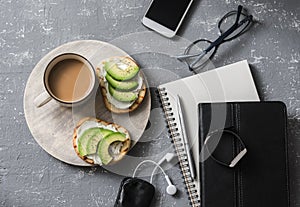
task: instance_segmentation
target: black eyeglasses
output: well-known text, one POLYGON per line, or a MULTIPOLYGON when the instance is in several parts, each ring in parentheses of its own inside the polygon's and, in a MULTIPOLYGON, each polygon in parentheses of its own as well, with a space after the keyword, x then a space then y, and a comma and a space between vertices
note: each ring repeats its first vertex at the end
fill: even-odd
POLYGON ((206 39, 199 39, 190 44, 185 50, 183 55, 175 56, 178 60, 186 63, 190 70, 194 72, 197 69, 204 65, 210 59, 214 56, 219 46, 224 43, 232 40, 238 37, 246 32, 250 27, 253 22, 253 15, 248 15, 241 5, 239 5, 237 10, 229 12, 222 17, 218 23, 218 27, 220 35, 215 41, 211 41, 206 39), (207 48, 203 50, 197 52, 197 48, 207 48), (203 60, 203 56, 208 56, 208 59, 203 60), (207 46, 203 46, 204 43, 207 46))

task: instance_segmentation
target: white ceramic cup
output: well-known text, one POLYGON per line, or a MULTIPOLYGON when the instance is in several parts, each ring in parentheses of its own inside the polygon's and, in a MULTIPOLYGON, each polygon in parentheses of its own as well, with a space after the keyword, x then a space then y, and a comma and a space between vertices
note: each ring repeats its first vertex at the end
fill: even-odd
POLYGON ((43 82, 45 90, 44 92, 37 96, 34 100, 34 105, 39 108, 43 106, 53 99, 61 105, 66 107, 70 107, 84 103, 85 100, 89 98, 89 97, 92 93, 94 88, 95 88, 96 78, 94 67, 92 65, 86 58, 78 54, 72 53, 65 53, 60 55, 59 55, 52 59, 49 63, 45 69, 44 73, 43 82), (90 72, 90 80, 89 87, 85 94, 83 96, 76 100, 69 101, 63 100, 55 96, 51 90, 49 82, 49 76, 54 66, 64 60, 69 60, 67 59, 73 60, 77 60, 84 64, 89 70, 90 72))

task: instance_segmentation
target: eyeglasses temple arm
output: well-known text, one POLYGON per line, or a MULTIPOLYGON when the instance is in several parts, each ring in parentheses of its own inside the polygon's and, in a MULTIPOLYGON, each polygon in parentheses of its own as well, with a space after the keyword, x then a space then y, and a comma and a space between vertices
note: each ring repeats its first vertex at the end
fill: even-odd
POLYGON ((240 5, 238 7, 236 19, 235 24, 238 24, 240 17, 243 7, 240 5))
POLYGON ((242 6, 240 4, 238 8, 237 19, 236 17, 237 22, 234 24, 226 31, 221 35, 220 35, 218 39, 211 43, 209 47, 204 50, 207 53, 213 48, 221 44, 226 37, 227 37, 237 29, 250 19, 251 21, 253 17, 252 15, 251 15, 244 19, 239 23, 238 20, 239 22, 240 15, 242 10, 242 6))
POLYGON ((199 53, 199 57, 189 65, 193 68, 196 64, 199 60, 200 61, 207 53, 205 49, 200 55, 199 53))
MULTIPOLYGON (((198 53, 199 57, 196 60, 191 63, 191 67, 195 66, 195 64, 203 58, 209 51, 215 47, 219 46, 223 41, 226 37, 227 37, 242 25, 249 20, 252 21, 253 17, 252 15, 251 15, 244 19, 239 23, 240 16, 243 8, 240 4, 238 7, 236 22, 226 31, 217 39, 213 42, 204 50, 199 54, 198 53)), ((179 59, 190 58, 187 56, 194 57, 198 55, 185 55, 181 57, 178 56, 177 58, 179 59)))
POLYGON ((202 52, 200 53, 195 54, 187 55, 189 54, 179 55, 172 56, 170 57, 176 58, 180 60, 188 58, 190 58, 198 56, 202 54, 202 52))
POLYGON ((203 51, 196 60, 191 63, 192 68, 199 60, 200 60, 212 49, 215 47, 219 46, 223 41, 226 37, 227 37, 232 33, 244 23, 246 22, 242 22, 241 24, 235 24, 233 25, 226 31, 216 40, 213 42, 204 50, 203 51))
POLYGON ((242 21, 238 23, 238 27, 239 27, 243 24, 248 21, 252 22, 253 21, 253 17, 254 16, 250 15, 248 16, 242 20, 242 21))
POLYGON ((220 35, 218 39, 217 39, 213 42, 211 43, 209 47, 204 50, 207 53, 213 48, 220 45, 226 37, 227 37, 236 30, 239 26, 238 24, 235 24, 233 25, 226 31, 221 35, 220 35))

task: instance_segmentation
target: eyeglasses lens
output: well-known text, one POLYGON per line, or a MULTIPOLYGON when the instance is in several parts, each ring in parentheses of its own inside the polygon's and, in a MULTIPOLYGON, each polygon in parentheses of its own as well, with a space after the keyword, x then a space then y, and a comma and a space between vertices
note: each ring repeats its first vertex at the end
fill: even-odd
MULTIPOLYGON (((222 34, 230 28, 235 23, 237 15, 237 11, 234 11, 227 13, 220 21, 218 25, 220 34, 222 34)), ((226 41, 230 41, 235 38, 236 38, 244 33, 248 28, 251 22, 250 22, 251 20, 249 19, 238 28, 232 33, 227 37, 223 40, 226 41)), ((248 16, 244 13, 241 13, 239 22, 243 21, 248 16)))
MULTIPOLYGON (((202 51, 210 46, 211 41, 204 39, 199 39, 191 44, 190 46, 186 48, 185 53, 187 55, 193 55, 200 54, 202 51)), ((205 65, 210 58, 214 55, 216 48, 212 49, 212 50, 199 60, 199 55, 197 55, 197 56, 185 59, 185 61, 189 66, 191 69, 195 69, 205 65), (193 64, 194 63, 196 64, 193 64)))

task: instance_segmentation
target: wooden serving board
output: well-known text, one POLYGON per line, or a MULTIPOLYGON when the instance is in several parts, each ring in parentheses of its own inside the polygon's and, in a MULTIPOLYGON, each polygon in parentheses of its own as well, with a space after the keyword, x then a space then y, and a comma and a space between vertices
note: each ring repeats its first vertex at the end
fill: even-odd
POLYGON ((52 100, 47 104, 37 109, 33 103, 34 99, 40 94, 45 91, 43 84, 43 76, 45 68, 50 61, 56 56, 65 53, 77 53, 87 58, 93 65, 95 69, 104 59, 114 56, 128 56, 128 54, 115 46, 104 42, 93 40, 83 40, 68 43, 58 47, 50 52, 40 60, 33 70, 27 82, 24 94, 24 107, 25 117, 29 128, 34 138, 37 142, 47 153, 60 160, 69 164, 80 166, 89 166, 89 164, 80 159, 76 154, 73 148, 72 141, 73 130, 79 120, 85 117, 95 117, 102 120, 116 123, 126 128, 129 132, 132 139, 132 148, 142 135, 146 127, 150 113, 151 107, 151 98, 148 90, 145 98, 139 108, 132 112, 125 114, 114 114, 107 110, 105 107, 100 90, 95 91, 89 100, 82 105, 76 107, 68 108, 61 106, 56 102, 52 100))

